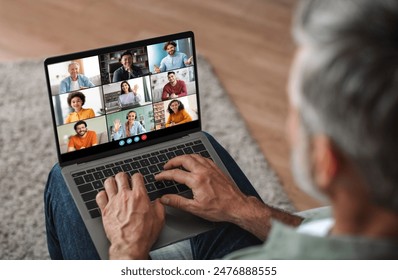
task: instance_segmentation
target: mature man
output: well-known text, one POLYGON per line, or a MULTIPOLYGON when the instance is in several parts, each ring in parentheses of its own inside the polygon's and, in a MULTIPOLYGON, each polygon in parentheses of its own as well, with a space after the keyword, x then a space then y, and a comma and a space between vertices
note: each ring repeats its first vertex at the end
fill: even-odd
POLYGON ((80 66, 78 62, 72 61, 68 66, 68 71, 70 75, 71 76, 67 77, 61 81, 59 91, 60 94, 72 91, 79 90, 95 86, 87 77, 81 74, 79 74, 80 66))
POLYGON ((173 99, 187 95, 187 90, 185 82, 176 78, 175 72, 171 71, 167 73, 167 75, 169 82, 163 87, 162 98, 163 102, 165 100, 173 99))
POLYGON ((97 140, 97 136, 95 132, 93 131, 89 131, 87 128, 87 124, 86 122, 81 120, 81 121, 76 122, 74 126, 74 130, 76 131, 76 135, 71 136, 69 140, 68 147, 68 152, 69 152, 86 148, 94 146, 98 144, 97 140))
POLYGON ((177 45, 174 41, 169 41, 164 44, 164 50, 169 54, 161 60, 160 66, 155 65, 153 70, 157 73, 168 71, 192 65, 193 56, 192 58, 192 56, 188 58, 186 54, 175 50, 177 45))
POLYGON ((133 65, 133 56, 131 52, 127 51, 121 54, 120 62, 122 66, 114 71, 113 75, 112 82, 117 82, 139 77, 143 75, 142 70, 138 67, 133 65))
MULTIPOLYGON (((132 178, 132 189, 128 188, 130 179, 122 173, 105 181, 105 190, 97 195, 97 202, 102 211, 105 230, 111 243, 110 258, 135 259, 146 258, 161 229, 164 218, 163 204, 181 208, 210 220, 228 222, 223 228, 181 243, 168 253, 156 251, 150 253, 152 258, 163 258, 191 257, 197 259, 210 258, 257 259, 398 259, 398 175, 396 161, 398 133, 395 127, 398 120, 398 99, 396 93, 398 82, 397 68, 398 62, 397 48, 398 2, 394 0, 301 0, 295 19, 294 34, 299 47, 292 68, 289 85, 290 110, 287 128, 291 146, 293 172, 299 185, 310 193, 330 203, 330 212, 323 209, 312 210, 312 219, 305 219, 273 208, 263 203, 252 194, 251 187, 241 174, 234 175, 234 179, 244 194, 234 186, 230 180, 209 161, 198 156, 183 156, 172 159, 164 167, 165 171, 157 175, 156 180, 175 180, 190 186, 195 198, 191 200, 175 195, 166 195, 152 204, 148 201, 141 175, 135 174, 132 178), (127 196, 131 202, 123 206, 119 201, 126 201, 127 196)), ((230 160, 216 144, 226 162, 230 160)))

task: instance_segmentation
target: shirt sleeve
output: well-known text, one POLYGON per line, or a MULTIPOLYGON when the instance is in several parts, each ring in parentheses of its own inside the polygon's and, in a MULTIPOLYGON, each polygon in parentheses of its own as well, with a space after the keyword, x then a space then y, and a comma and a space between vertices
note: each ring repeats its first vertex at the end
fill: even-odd
POLYGON ((81 86, 86 87, 94 87, 95 85, 90 81, 88 77, 81 75, 82 76, 78 76, 81 78, 82 84, 81 86))
POLYGON ((60 94, 66 93, 68 91, 67 88, 67 83, 65 79, 61 81, 59 91, 60 94))
POLYGON ((187 94, 187 90, 186 83, 184 81, 180 80, 181 82, 181 91, 179 95, 179 97, 184 96, 188 95, 187 94))
POLYGON ((168 87, 167 85, 169 84, 166 84, 163 88, 162 96, 162 100, 167 100, 168 98, 169 93, 168 92, 168 87))
POLYGON ((114 71, 113 75, 112 82, 117 82, 121 80, 121 76, 120 69, 119 67, 118 69, 114 71))
POLYGON ((95 116, 95 114, 93 109, 89 108, 88 111, 89 109, 88 113, 88 117, 86 118, 94 118, 95 116))
POLYGON ((94 131, 93 130, 93 135, 91 141, 91 146, 97 145, 98 143, 97 137, 97 133, 94 131))
POLYGON ((75 138, 71 137, 70 136, 68 144, 68 148, 74 148, 75 146, 73 139, 75 138))
POLYGON ((185 123, 193 120, 192 119, 191 117, 185 109, 183 110, 182 110, 183 120, 178 123, 180 124, 185 123))
POLYGON ((166 66, 164 60, 165 62, 165 58, 164 57, 161 61, 160 66, 161 67, 159 67, 161 72, 164 72, 166 70, 166 66))

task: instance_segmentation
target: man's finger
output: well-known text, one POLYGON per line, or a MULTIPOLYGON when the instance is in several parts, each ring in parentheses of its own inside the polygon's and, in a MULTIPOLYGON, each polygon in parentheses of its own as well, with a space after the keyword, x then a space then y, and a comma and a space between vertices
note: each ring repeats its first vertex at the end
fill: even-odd
POLYGON ((141 196, 143 195, 149 199, 145 186, 144 181, 142 174, 138 173, 136 173, 131 176, 132 181, 132 189, 134 194, 141 196))
POLYGON ((117 189, 116 182, 114 177, 110 177, 105 180, 104 185, 105 190, 108 197, 108 199, 110 199, 115 195, 117 194, 117 189))
POLYGON ((131 185, 130 177, 125 173, 123 172, 118 172, 120 173, 116 174, 115 178, 118 190, 119 191, 123 189, 130 189, 131 185))
POLYGON ((183 156, 178 156, 171 159, 164 165, 164 169, 166 170, 181 167, 185 168, 184 169, 189 171, 196 170, 198 171, 198 168, 202 167, 204 163, 200 157, 196 155, 181 155, 183 156))
POLYGON ((162 204, 176 208, 189 212, 191 204, 193 201, 192 199, 188 199, 179 195, 171 194, 166 195, 162 196, 160 200, 162 204))
POLYGON ((170 180, 173 181, 187 185, 190 185, 191 181, 191 178, 189 172, 184 171, 180 169, 173 169, 171 170, 166 170, 154 176, 156 177, 154 178, 158 181, 170 180))
POLYGON ((102 213, 103 211, 103 210, 108 203, 108 199, 107 195, 105 191, 102 191, 98 193, 96 197, 96 201, 101 211, 102 213))

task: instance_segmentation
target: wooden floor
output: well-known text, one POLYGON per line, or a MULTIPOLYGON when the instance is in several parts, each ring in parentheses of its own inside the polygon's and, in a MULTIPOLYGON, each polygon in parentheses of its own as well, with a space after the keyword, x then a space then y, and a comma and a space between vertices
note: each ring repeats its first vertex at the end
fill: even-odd
POLYGON ((86 0, 53 1, 49 0, 0 0, 0 61, 8 61, 41 58, 54 55, 89 49, 188 30, 194 31, 196 35, 197 52, 207 58, 214 67, 215 71, 246 122, 249 130, 258 143, 267 159, 278 174, 289 196, 300 211, 318 205, 315 201, 309 198, 297 189, 290 174, 289 155, 284 126, 287 110, 286 85, 289 66, 294 50, 294 45, 291 39, 290 31, 291 17, 296 0, 203 0, 199 1, 189 0, 138 0, 116 0, 110 1, 86 0))

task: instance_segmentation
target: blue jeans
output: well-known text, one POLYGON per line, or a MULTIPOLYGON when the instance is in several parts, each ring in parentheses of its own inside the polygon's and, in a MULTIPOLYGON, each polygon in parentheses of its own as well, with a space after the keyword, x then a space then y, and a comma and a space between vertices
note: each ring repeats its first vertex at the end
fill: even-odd
MULTIPOLYGON (((52 259, 100 259, 97 252, 66 185, 62 176, 59 165, 54 166, 49 175, 44 194, 45 212, 47 239, 49 254, 52 259)), ((233 251, 250 246, 261 244, 262 242, 250 233, 230 223, 221 223, 216 229, 199 235, 190 239, 193 259, 218 259, 233 251)), ((243 193, 260 198, 251 184, 239 167, 225 149, 210 135, 206 134, 209 140, 219 155, 237 185, 243 193)))

